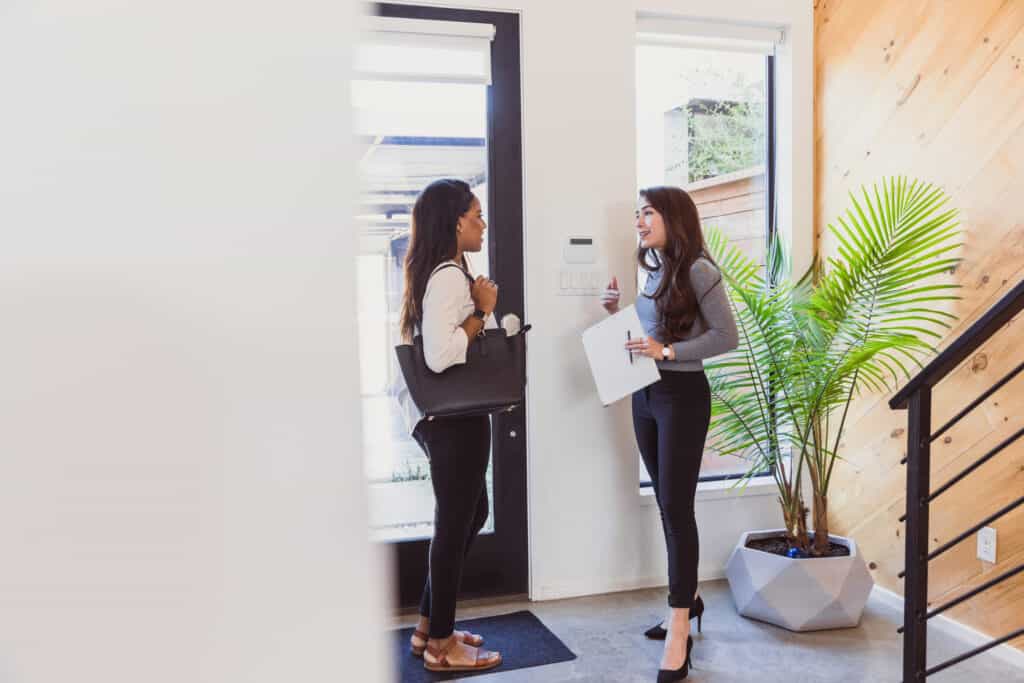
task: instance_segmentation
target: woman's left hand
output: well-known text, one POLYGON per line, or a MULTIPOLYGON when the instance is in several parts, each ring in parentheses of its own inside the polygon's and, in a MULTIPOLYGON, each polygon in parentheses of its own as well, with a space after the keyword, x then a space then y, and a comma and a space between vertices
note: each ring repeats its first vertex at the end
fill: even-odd
MULTIPOLYGON (((646 337, 641 337, 626 341, 625 348, 641 356, 645 356, 657 360, 663 360, 663 351, 664 345, 652 338, 646 337)), ((675 355, 670 348, 670 359, 675 355)))

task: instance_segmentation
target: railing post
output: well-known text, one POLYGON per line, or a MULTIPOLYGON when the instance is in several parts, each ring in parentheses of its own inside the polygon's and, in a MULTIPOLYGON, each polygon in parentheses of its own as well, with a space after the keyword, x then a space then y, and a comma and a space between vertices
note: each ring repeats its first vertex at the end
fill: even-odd
POLYGON ((928 505, 930 481, 931 405, 931 387, 925 384, 909 397, 908 410, 907 485, 905 540, 905 594, 903 683, 925 681, 927 643, 928 547, 929 522, 928 505))

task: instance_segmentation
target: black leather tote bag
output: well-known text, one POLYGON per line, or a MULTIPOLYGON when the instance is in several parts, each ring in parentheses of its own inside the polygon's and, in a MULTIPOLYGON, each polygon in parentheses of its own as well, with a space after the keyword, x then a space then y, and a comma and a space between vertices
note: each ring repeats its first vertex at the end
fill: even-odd
MULTIPOLYGON (((508 337, 504 329, 486 329, 468 345, 466 363, 452 366, 440 373, 433 372, 425 362, 422 335, 415 336, 412 344, 402 344, 395 347, 398 361, 412 399, 427 418, 481 415, 511 410, 524 403, 526 378, 525 361, 526 349, 525 334, 531 327, 525 324, 519 333, 508 337)), ((474 279, 462 270, 471 283, 474 279)))

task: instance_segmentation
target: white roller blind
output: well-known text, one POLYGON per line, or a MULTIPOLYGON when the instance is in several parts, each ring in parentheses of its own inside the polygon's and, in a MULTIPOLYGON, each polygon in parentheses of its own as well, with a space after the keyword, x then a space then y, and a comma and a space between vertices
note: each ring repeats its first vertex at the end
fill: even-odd
POLYGON ((355 77, 363 79, 415 82, 429 82, 491 84, 490 50, 495 31, 494 25, 473 23, 382 17, 371 17, 368 22, 368 29, 356 50, 355 77))
POLYGON ((639 44, 658 45, 671 45, 701 49, 718 49, 766 54, 774 54, 776 46, 784 42, 785 34, 783 28, 702 20, 662 17, 650 15, 640 15, 637 20, 637 39, 639 44))

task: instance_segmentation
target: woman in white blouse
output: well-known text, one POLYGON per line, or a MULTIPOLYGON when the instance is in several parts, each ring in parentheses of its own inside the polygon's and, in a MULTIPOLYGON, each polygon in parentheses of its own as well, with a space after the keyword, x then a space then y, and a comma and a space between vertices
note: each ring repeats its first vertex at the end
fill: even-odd
MULTIPOLYGON (((426 420, 403 387, 397 394, 413 436, 428 456, 435 499, 435 525, 429 553, 429 573, 420 606, 420 617, 410 642, 413 654, 424 657, 425 668, 436 671, 488 670, 501 664, 501 654, 482 650, 483 637, 454 629, 455 608, 464 557, 489 515, 485 478, 490 453, 490 422, 488 416, 441 418, 426 420)), ((411 238, 405 261, 405 289, 401 320, 401 335, 408 341, 421 333, 426 364, 437 374, 452 366, 466 362, 467 348, 485 328, 497 327, 493 313, 497 301, 498 285, 484 277, 470 278, 464 253, 481 251, 485 226, 480 203, 465 182, 447 179, 434 182, 421 192, 414 206, 411 238)))

